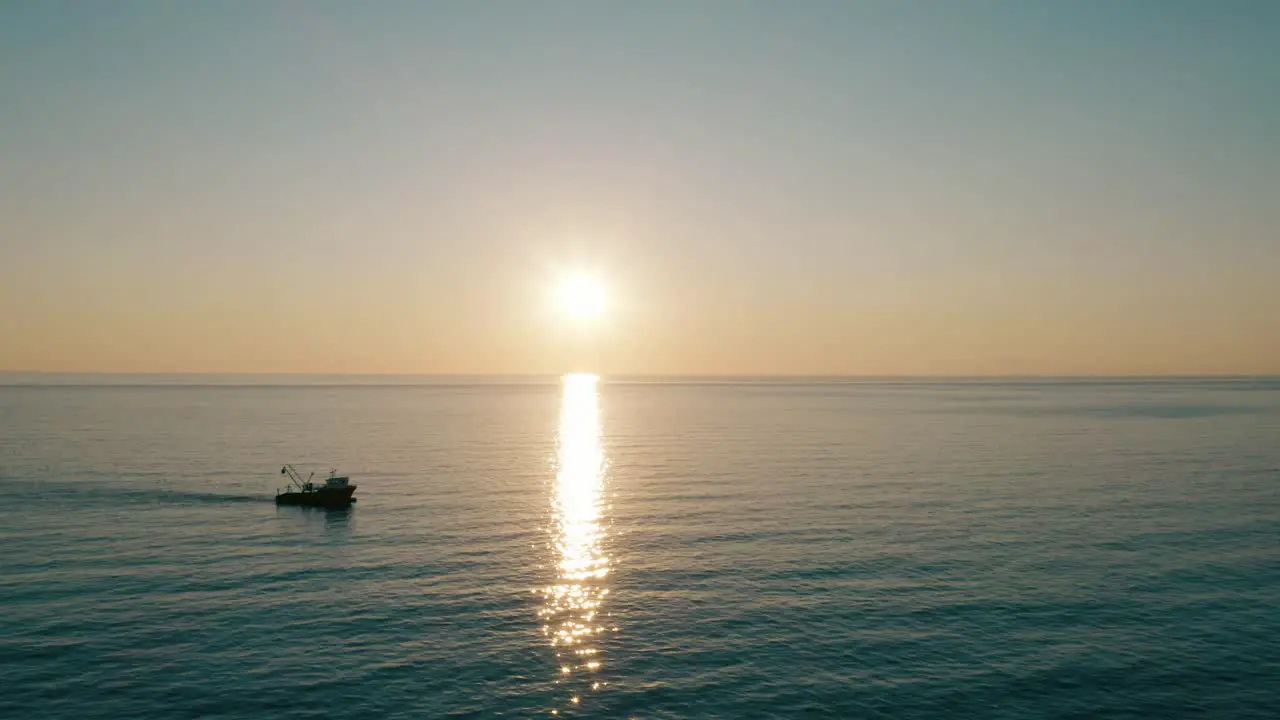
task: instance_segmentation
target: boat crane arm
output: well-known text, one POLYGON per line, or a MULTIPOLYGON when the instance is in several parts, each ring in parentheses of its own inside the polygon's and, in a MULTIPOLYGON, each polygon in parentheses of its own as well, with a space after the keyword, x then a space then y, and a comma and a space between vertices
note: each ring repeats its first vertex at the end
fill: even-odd
MULTIPOLYGON (((292 483, 296 484, 300 491, 304 490, 305 486, 299 474, 291 464, 287 464, 282 467, 281 472, 289 477, 292 483)), ((315 475, 312 472, 312 477, 315 475)))

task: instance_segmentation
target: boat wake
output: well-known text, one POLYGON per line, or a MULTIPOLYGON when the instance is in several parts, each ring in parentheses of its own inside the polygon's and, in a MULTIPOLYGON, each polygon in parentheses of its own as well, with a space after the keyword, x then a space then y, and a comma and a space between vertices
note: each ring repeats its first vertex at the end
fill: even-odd
POLYGON ((157 491, 148 493, 157 503, 188 504, 206 503, 211 504, 271 502, 272 498, 267 495, 250 495, 168 491, 157 491))
POLYGON ((179 489, 114 486, 104 483, 88 483, 82 482, 70 483, 54 481, 33 481, 30 488, 36 496, 52 502, 138 505, 142 504, 187 505, 251 503, 272 503, 272 496, 265 494, 210 492, 202 492, 179 489))

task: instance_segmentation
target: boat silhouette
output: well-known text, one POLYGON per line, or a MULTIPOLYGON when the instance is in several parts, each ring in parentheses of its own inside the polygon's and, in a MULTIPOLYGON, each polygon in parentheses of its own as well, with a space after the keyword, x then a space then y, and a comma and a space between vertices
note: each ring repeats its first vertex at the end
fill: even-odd
POLYGON ((323 484, 313 483, 314 473, 310 474, 305 482, 292 465, 286 464, 281 468, 281 474, 288 476, 291 485, 282 492, 278 489, 275 501, 277 505, 291 505, 339 508, 348 507, 357 500, 352 497, 358 485, 349 483, 349 476, 338 476, 333 469, 323 484))

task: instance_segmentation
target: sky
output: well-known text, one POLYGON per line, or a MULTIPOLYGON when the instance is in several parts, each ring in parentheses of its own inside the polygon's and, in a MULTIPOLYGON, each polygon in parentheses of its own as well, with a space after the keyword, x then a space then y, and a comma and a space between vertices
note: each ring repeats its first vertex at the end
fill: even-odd
POLYGON ((627 375, 1163 375, 1280 374, 1280 3, 1225 1, 940 2, 825 0, 334 2, 85 2, 0 0, 0 371, 554 374, 572 368, 627 375), (605 310, 589 322, 556 311, 556 285, 568 274, 593 275, 606 291, 605 310))

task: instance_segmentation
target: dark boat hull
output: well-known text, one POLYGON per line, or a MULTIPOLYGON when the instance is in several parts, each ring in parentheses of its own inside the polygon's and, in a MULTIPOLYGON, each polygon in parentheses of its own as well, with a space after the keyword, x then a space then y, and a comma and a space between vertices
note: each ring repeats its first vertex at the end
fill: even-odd
POLYGON ((352 496, 357 486, 351 485, 346 487, 336 488, 321 487, 309 492, 288 492, 276 495, 276 505, 309 506, 331 508, 341 508, 349 506, 356 501, 352 496))

